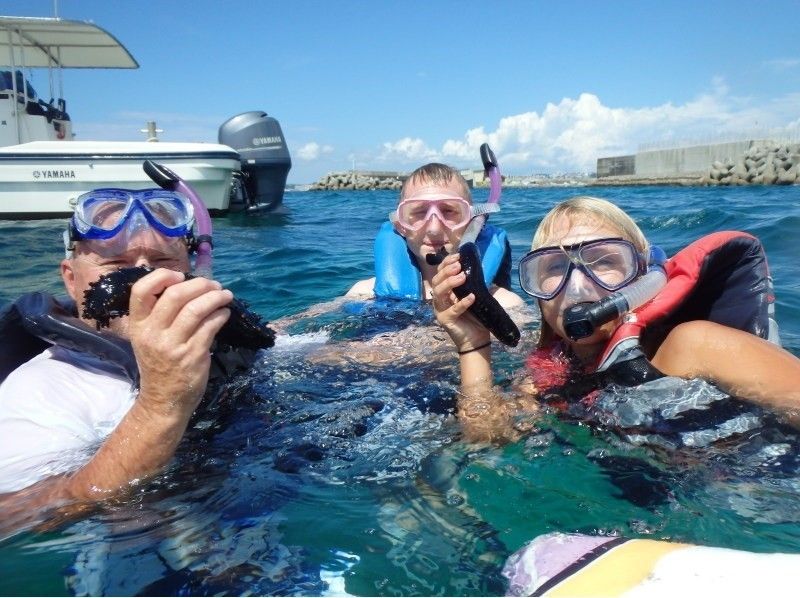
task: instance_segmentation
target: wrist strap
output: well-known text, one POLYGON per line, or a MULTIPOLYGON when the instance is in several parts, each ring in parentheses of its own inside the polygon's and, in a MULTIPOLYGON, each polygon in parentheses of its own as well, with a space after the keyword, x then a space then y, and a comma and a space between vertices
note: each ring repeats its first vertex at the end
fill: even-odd
POLYGON ((463 355, 466 354, 483 349, 490 346, 491 344, 491 340, 479 346, 470 349, 459 351, 458 352, 459 355, 463 355))

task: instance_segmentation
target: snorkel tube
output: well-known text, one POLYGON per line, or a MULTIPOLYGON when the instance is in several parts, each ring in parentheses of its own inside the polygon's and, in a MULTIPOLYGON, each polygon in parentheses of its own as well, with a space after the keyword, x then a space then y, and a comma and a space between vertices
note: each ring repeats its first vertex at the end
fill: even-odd
POLYGON ((667 259, 664 251, 656 246, 651 246, 647 273, 631 284, 595 302, 585 302, 576 304, 568 308, 564 313, 563 323, 564 329, 570 339, 574 341, 591 336, 597 328, 629 312, 637 309, 655 297, 666 285, 667 277, 664 265, 667 259))
POLYGON ((194 273, 197 276, 212 278, 213 257, 212 252, 213 245, 212 240, 212 226, 210 217, 206 206, 191 187, 175 173, 165 166, 146 159, 143 165, 144 172, 158 185, 165 190, 180 192, 190 199, 194 211, 198 234, 195 237, 196 255, 194 273))
POLYGON ((475 301, 469 310, 497 339, 509 346, 516 346, 520 339, 520 330, 489 291, 484 280, 480 253, 475 242, 490 213, 498 211, 501 191, 501 177, 496 158, 489 146, 485 143, 479 148, 485 172, 490 180, 490 190, 488 202, 480 206, 474 206, 477 213, 470 222, 460 242, 458 250, 461 267, 466 276, 466 282, 452 291, 460 300, 473 292, 475 296, 475 301))

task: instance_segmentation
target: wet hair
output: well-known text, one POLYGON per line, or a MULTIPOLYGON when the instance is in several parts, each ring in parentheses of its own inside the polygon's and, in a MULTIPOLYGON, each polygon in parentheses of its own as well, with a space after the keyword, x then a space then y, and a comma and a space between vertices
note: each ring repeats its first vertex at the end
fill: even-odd
MULTIPOLYGON (((616 205, 604 199, 588 196, 577 196, 560 203, 550 210, 540 223, 534 235, 531 249, 537 249, 551 243, 551 239, 557 222, 565 217, 571 226, 584 223, 596 224, 600 228, 606 228, 617 231, 620 237, 633 243, 639 253, 647 256, 649 252, 649 244, 640 228, 628 214, 616 205)), ((537 345, 541 348, 550 345, 558 336, 542 317, 541 332, 537 345)))
POLYGON ((472 202, 471 192, 468 184, 459 171, 452 167, 444 164, 432 162, 424 165, 413 171, 403 183, 400 194, 400 200, 405 199, 407 188, 413 183, 421 183, 448 184, 455 180, 462 189, 462 195, 468 202, 472 202))
POLYGON ((543 246, 552 236, 556 224, 561 218, 566 218, 570 225, 588 222, 595 223, 600 227, 609 228, 617 231, 621 237, 633 243, 637 250, 642 253, 647 253, 649 245, 642 231, 631 217, 616 205, 604 199, 588 196, 576 196, 558 204, 544 217, 534 235, 532 243, 532 250, 543 246))

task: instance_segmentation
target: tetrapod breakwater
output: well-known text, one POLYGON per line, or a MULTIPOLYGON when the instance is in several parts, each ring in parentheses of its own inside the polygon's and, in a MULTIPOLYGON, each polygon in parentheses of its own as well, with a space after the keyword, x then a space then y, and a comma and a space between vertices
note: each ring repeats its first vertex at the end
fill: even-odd
POLYGON ((343 172, 332 172, 325 175, 310 187, 310 190, 399 190, 407 175, 398 172, 382 171, 345 171, 343 172))

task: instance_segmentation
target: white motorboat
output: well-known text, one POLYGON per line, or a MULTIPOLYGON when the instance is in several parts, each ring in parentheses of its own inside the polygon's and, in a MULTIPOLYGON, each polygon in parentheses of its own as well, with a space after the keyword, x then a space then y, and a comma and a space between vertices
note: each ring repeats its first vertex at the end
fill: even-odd
POLYGON ((75 141, 62 89, 61 70, 65 68, 108 68, 135 69, 139 66, 125 47, 109 33, 92 23, 49 18, 0 17, 0 66, 0 107, 0 219, 29 219, 59 217, 71 213, 70 201, 82 193, 98 187, 144 188, 154 186, 142 169, 142 161, 150 158, 171 168, 195 189, 213 214, 223 214, 231 210, 276 209, 281 205, 286 178, 291 162, 280 125, 264 112, 248 112, 231 118, 220 127, 221 144, 197 143, 75 141), (24 75, 24 69, 47 68, 50 74, 50 101, 41 99, 24 75))
POLYGON ((14 219, 47 218, 68 215, 71 211, 70 200, 87 191, 99 187, 146 188, 155 186, 142 169, 143 160, 150 159, 165 165, 174 171, 192 186, 205 203, 211 214, 228 211, 233 171, 238 171, 240 164, 239 154, 229 147, 219 144, 73 141, 68 143, 56 141, 37 141, 0 149, 0 211, 3 218, 14 219))

